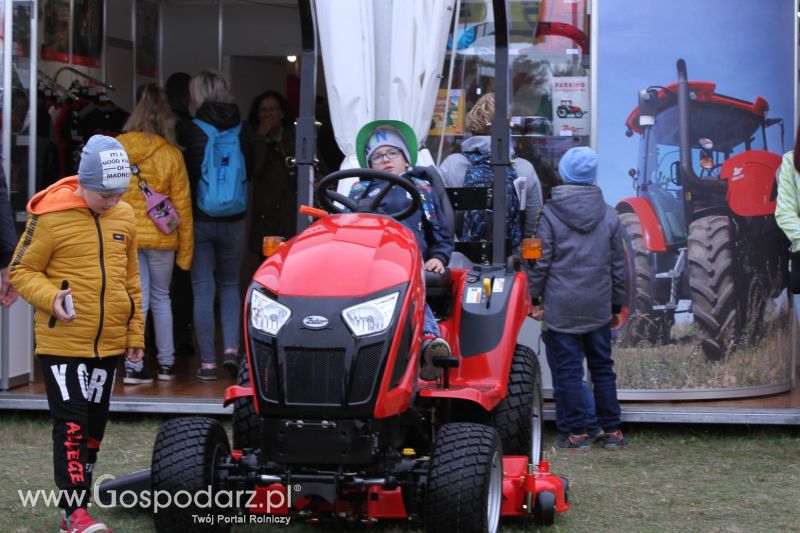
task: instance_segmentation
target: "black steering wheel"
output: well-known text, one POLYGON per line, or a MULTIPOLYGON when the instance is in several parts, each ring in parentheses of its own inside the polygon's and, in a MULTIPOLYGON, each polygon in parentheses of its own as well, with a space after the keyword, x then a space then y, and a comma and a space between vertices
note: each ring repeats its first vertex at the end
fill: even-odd
POLYGON ((396 186, 406 191, 411 196, 411 203, 405 208, 397 212, 390 213, 386 212, 380 213, 398 220, 406 219, 418 210, 422 200, 419 192, 410 179, 375 169, 365 169, 356 168, 337 171, 326 176, 317 185, 318 198, 321 205, 325 210, 331 213, 344 213, 348 212, 367 213, 378 213, 379 206, 390 190, 396 186), (355 200, 339 193, 330 187, 338 184, 341 180, 354 177, 365 180, 381 180, 385 183, 377 187, 377 193, 372 196, 355 200), (337 206, 334 202, 341 204, 344 208, 337 206))

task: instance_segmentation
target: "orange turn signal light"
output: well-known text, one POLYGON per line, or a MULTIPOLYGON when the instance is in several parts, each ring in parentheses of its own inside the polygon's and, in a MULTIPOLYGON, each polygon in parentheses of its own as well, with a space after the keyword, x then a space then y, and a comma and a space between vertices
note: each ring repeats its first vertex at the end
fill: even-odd
POLYGON ((524 259, 535 260, 542 257, 542 240, 538 238, 526 238, 522 240, 521 247, 522 256, 524 259))
POLYGON ((264 236, 262 240, 262 253, 265 257, 269 257, 277 252, 284 244, 284 237, 280 236, 264 236))

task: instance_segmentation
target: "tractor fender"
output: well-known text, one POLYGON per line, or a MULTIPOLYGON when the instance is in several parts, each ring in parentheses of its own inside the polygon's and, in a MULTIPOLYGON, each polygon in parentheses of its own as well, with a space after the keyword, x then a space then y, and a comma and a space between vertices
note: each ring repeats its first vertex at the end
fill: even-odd
POLYGON ((616 204, 616 209, 619 214, 624 213, 631 212, 636 214, 639 219, 641 226, 643 243, 646 249, 651 252, 666 252, 666 243, 656 215, 650 203, 645 198, 627 198, 616 204))
POLYGON ((232 403, 237 399, 242 398, 254 398, 253 388, 249 386, 234 385, 226 388, 224 395, 223 406, 226 407, 232 403))
POLYGON ((720 172, 720 179, 728 182, 728 188, 726 194, 726 200, 732 211, 740 216, 746 217, 774 215, 777 201, 776 174, 782 160, 781 156, 772 152, 761 150, 751 150, 736 155, 723 162, 720 172))

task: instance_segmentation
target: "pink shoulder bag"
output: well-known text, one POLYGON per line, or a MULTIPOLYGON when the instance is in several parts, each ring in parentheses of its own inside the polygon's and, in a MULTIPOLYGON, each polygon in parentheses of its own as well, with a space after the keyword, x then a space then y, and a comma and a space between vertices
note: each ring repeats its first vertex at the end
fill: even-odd
POLYGON ((168 234, 175 230, 180 223, 180 218, 171 201, 168 196, 150 189, 145 179, 140 176, 138 165, 132 164, 131 170, 138 180, 138 186, 145 198, 146 202, 146 210, 147 214, 161 232, 168 234))

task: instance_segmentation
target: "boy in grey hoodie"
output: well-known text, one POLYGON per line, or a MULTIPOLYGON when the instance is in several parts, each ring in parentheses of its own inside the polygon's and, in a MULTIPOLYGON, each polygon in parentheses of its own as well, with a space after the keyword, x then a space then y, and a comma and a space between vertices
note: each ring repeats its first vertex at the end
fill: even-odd
POLYGON ((587 412, 582 392, 583 362, 585 356, 591 374, 598 421, 604 432, 604 448, 616 449, 627 445, 620 429, 620 409, 616 391, 616 377, 611 356, 611 328, 619 322, 619 313, 627 295, 626 270, 623 249, 623 229, 614 209, 606 204, 601 189, 595 185, 597 173, 597 154, 588 147, 576 147, 566 152, 558 166, 564 185, 553 188, 552 199, 543 209, 537 235, 542 241, 542 258, 526 265, 533 304, 530 316, 545 323, 543 335, 554 385, 554 396, 563 402, 564 421, 570 432, 556 441, 558 447, 588 450, 591 443, 586 428, 587 412))

